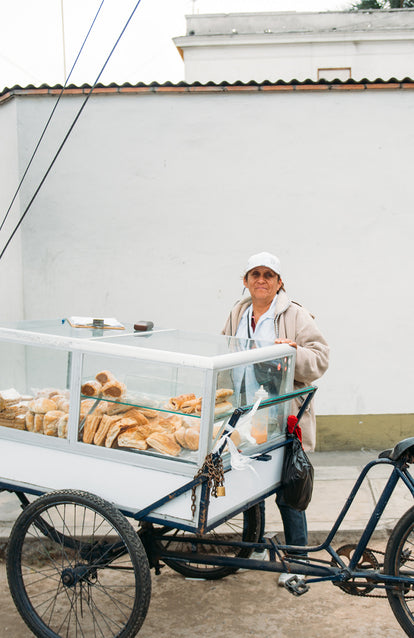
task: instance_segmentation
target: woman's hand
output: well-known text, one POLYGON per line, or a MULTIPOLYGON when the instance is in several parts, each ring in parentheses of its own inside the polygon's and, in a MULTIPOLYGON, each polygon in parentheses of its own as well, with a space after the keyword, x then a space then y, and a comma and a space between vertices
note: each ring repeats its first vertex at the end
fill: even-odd
POLYGON ((274 343, 277 344, 286 344, 297 349, 297 343, 291 340, 286 338, 287 339, 276 339, 274 343))

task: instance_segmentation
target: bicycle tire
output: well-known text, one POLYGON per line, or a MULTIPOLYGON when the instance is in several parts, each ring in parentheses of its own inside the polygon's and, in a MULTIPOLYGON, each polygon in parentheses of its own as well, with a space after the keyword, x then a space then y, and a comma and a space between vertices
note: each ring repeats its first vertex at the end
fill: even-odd
POLYGON ((410 638, 414 638, 414 525, 414 507, 412 507, 401 518, 396 525, 389 538, 386 549, 384 561, 384 574, 396 576, 412 574, 413 578, 413 584, 409 585, 399 584, 387 587, 387 595, 389 603, 396 619, 404 631, 410 638))
MULTIPOLYGON (((180 551, 186 552, 191 551, 199 545, 202 553, 213 553, 218 555, 244 558, 248 558, 253 550, 249 548, 238 548, 214 545, 205 545, 196 542, 205 538, 219 538, 223 540, 254 542, 258 542, 261 531, 261 513, 259 505, 255 505, 236 517, 230 519, 225 523, 203 535, 190 534, 179 529, 166 527, 153 529, 158 535, 163 534, 166 540, 157 539, 157 543, 164 548, 179 552, 180 551), (187 542, 173 542, 177 538, 188 538, 187 542)), ((199 579, 214 580, 222 578, 238 571, 238 567, 204 565, 196 562, 182 562, 162 556, 164 563, 177 572, 187 577, 199 579)))
POLYGON ((26 507, 15 522, 10 537, 7 553, 7 575, 11 594, 17 609, 30 630, 40 638, 78 638, 98 635, 102 638, 131 638, 137 634, 145 619, 150 600, 151 582, 148 560, 140 539, 125 516, 109 503, 97 496, 81 491, 65 490, 44 495, 26 507), (39 526, 39 520, 46 521, 56 534, 43 534, 39 526))

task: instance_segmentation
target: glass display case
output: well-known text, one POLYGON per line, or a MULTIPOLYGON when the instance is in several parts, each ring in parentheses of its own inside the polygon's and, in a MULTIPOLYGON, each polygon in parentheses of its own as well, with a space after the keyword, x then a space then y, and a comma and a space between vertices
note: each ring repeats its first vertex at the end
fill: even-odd
MULTIPOLYGON (((126 325, 124 330, 107 330, 91 328, 73 328, 66 320, 21 322, 0 325, 0 438, 19 446, 21 457, 30 458, 36 446, 36 459, 44 458, 45 466, 31 460, 20 476, 16 470, 5 473, 3 460, 3 480, 30 483, 47 489, 80 486, 91 491, 105 479, 110 483, 145 481, 147 489, 141 498, 135 498, 134 507, 145 507, 166 492, 167 472, 169 489, 174 489, 194 476, 219 438, 236 408, 256 407, 241 419, 230 438, 239 453, 249 457, 276 450, 285 437, 285 427, 290 405, 288 401, 266 407, 266 402, 292 391, 296 350, 286 345, 277 345, 238 338, 176 330, 154 330, 150 332, 134 332, 133 327, 126 325), (92 474, 95 469, 100 478, 92 474)), ((121 498, 118 493, 114 501, 129 509, 125 488, 121 498)), ((225 469, 231 473, 230 453, 226 448, 223 457, 225 469)), ((110 486, 97 492, 113 497, 110 486)), ((251 484, 254 473, 248 472, 247 483, 251 484)), ((275 473, 271 476, 273 483, 281 478, 275 473)))

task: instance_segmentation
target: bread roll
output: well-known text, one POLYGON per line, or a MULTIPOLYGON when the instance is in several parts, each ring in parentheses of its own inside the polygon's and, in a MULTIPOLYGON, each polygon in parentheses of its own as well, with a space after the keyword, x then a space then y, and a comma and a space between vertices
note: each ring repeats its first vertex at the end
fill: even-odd
POLYGON ((27 413, 26 411, 25 417, 26 429, 29 431, 34 431, 34 426, 35 416, 33 412, 28 411, 27 413))
POLYGON ((102 386, 102 395, 109 398, 113 398, 118 399, 122 397, 126 391, 126 386, 121 382, 115 379, 109 381, 102 386))
POLYGON ((63 411, 64 413, 68 413, 70 405, 69 400, 68 398, 62 395, 59 395, 53 399, 56 404, 56 408, 59 410, 63 411))
POLYGON ((196 412, 197 408, 200 412, 201 410, 201 398, 195 398, 195 399, 184 401, 181 405, 179 409, 179 411, 190 414, 196 412))
POLYGON ((41 397, 34 400, 30 402, 28 406, 29 410, 37 414, 44 414, 49 411, 56 410, 56 403, 51 399, 41 397))
POLYGON ((191 428, 186 429, 185 436, 185 447, 186 447, 191 450, 197 450, 199 447, 199 440, 200 434, 199 430, 193 427, 189 427, 191 428))
POLYGON ((234 391, 231 389, 218 389, 216 392, 216 403, 220 401, 220 400, 224 400, 225 398, 234 394, 234 391))
POLYGON ((102 386, 98 381, 94 380, 84 383, 81 387, 81 394, 85 396, 89 396, 93 397, 95 396, 99 396, 102 390, 102 386))
POLYGON ((38 413, 34 415, 34 432, 41 433, 43 433, 43 423, 44 415, 38 413))
POLYGON ((147 445, 153 448, 160 453, 172 456, 177 456, 181 453, 181 448, 171 435, 160 432, 155 432, 149 436, 146 440, 147 445))
POLYGON ((60 418, 65 414, 61 411, 57 410, 53 410, 48 412, 44 415, 43 424, 43 431, 45 435, 52 436, 57 436, 58 432, 58 425, 60 418))
POLYGON ((58 437, 61 438, 66 438, 67 436, 67 431, 68 419, 69 415, 65 412, 62 417, 59 419, 58 426, 58 437))
POLYGON ((103 385, 115 379, 114 375, 110 372, 106 370, 97 373, 95 377, 96 380, 102 385, 103 385))
POLYGON ((170 398, 169 403, 170 404, 172 409, 176 411, 180 410, 181 406, 184 402, 196 399, 195 395, 192 393, 188 394, 185 394, 170 398))
POLYGON ((87 415, 84 423, 83 432, 83 436, 82 438, 83 442, 90 444, 92 443, 98 427, 102 419, 102 415, 98 415, 94 413, 87 415))

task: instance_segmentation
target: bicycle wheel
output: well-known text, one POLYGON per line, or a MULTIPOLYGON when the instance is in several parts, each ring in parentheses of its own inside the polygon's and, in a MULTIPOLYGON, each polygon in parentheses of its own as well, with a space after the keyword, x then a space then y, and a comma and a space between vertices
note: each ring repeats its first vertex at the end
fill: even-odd
POLYGON ((405 513, 405 514, 399 521, 391 534, 387 544, 384 562, 384 573, 389 575, 411 577, 413 584, 399 584, 387 587, 387 594, 390 605, 395 616, 400 625, 408 636, 414 637, 414 506, 405 513))
MULTIPOLYGON (((198 552, 211 555, 248 558, 253 551, 249 548, 240 548, 223 545, 204 545, 198 541, 206 539, 225 541, 235 541, 258 542, 261 530, 261 514, 260 505, 256 505, 222 524, 204 535, 196 535, 178 529, 166 527, 153 527, 153 531, 156 536, 156 543, 161 548, 176 552, 198 552), (185 542, 176 542, 180 538, 185 542)), ((238 571, 238 568, 225 566, 214 566, 197 563, 197 560, 185 562, 165 557, 161 559, 171 568, 187 577, 212 580, 221 578, 238 571)))
POLYGON ((39 498, 27 507, 18 518, 11 533, 7 555, 7 573, 10 591, 18 611, 33 633, 40 638, 75 638, 95 636, 102 638, 128 638, 136 635, 145 619, 150 599, 151 585, 149 566, 141 541, 126 518, 113 506, 100 498, 85 492, 68 490, 48 494, 39 498))

